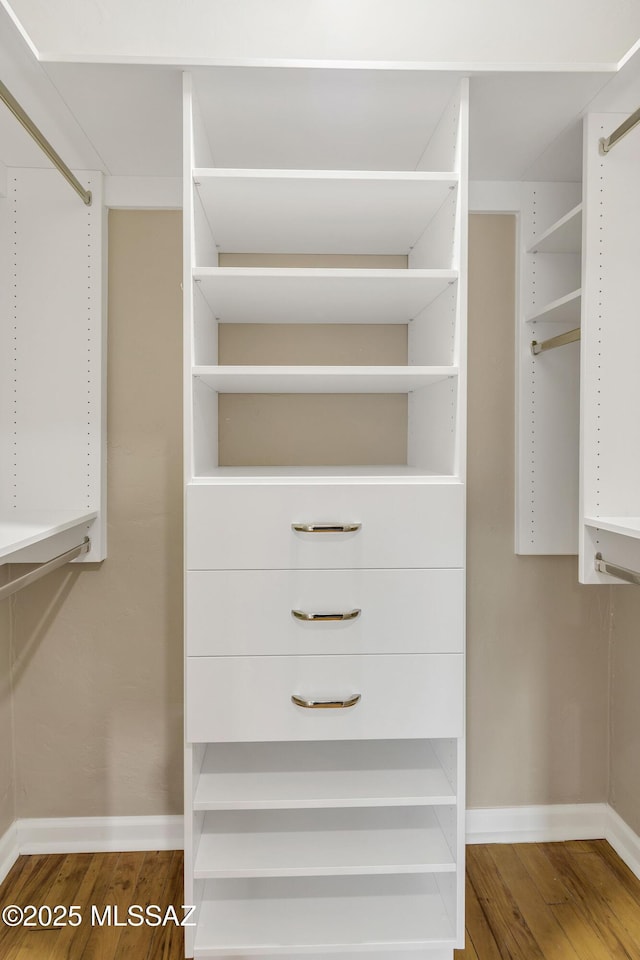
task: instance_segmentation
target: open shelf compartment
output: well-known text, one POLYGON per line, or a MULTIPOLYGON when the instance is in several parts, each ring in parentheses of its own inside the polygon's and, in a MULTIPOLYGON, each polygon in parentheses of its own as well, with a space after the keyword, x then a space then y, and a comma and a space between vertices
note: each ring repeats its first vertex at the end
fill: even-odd
POLYGON ((527 253, 559 253, 580 254, 582 247, 582 203, 579 203, 556 221, 537 238, 531 241, 527 249, 527 253))

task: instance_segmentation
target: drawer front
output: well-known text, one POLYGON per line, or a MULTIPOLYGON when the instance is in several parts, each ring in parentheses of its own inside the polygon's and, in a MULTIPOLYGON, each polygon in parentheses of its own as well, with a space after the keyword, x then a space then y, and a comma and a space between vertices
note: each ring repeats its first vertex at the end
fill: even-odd
POLYGON ((187 629, 187 653, 191 656, 288 655, 313 655, 387 653, 455 653, 463 651, 464 607, 464 574, 459 569, 405 570, 352 570, 197 571, 188 573, 186 589, 187 629), (300 619, 304 616, 345 616, 344 620, 300 619))
POLYGON ((463 735, 463 656, 459 654, 428 655, 307 657, 190 657, 187 662, 187 739, 192 742, 424 738, 455 738, 463 735), (310 709, 293 704, 292 694, 309 701, 346 700, 360 694, 360 700, 352 707, 310 709))
POLYGON ((460 484, 312 484, 191 484, 187 492, 186 543, 188 569, 298 569, 462 567, 464 536, 464 487, 460 484), (359 529, 351 532, 300 532, 292 529, 292 524, 316 525, 329 524, 360 524, 359 529))

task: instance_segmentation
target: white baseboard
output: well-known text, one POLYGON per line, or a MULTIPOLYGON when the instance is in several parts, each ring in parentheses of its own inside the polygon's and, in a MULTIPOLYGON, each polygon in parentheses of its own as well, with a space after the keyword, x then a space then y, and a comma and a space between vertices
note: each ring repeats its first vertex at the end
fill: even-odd
POLYGON ((609 806, 603 804, 573 804, 541 805, 503 808, 469 809, 466 815, 466 840, 467 844, 494 843, 540 842, 606 838, 609 806))
POLYGON ((135 850, 156 850, 179 849, 183 847, 183 816, 141 816, 137 817, 110 817, 23 819, 15 821, 19 854, 128 851, 135 850))
POLYGON ((18 858, 20 851, 18 841, 16 823, 14 822, 0 839, 0 884, 7 875, 18 858))
POLYGON ((640 838, 622 819, 613 808, 609 806, 606 838, 610 844, 635 875, 640 878, 640 838))

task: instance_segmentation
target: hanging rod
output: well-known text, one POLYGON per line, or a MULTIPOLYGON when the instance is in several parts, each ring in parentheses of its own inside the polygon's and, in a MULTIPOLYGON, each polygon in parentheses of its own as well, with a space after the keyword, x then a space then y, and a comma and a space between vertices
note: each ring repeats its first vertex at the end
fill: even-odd
POLYGON ((613 146, 635 127, 640 123, 640 108, 639 108, 617 127, 610 136, 599 140, 601 154, 605 154, 609 152, 613 146))
POLYGON ((530 345, 531 353, 535 356, 545 351, 573 342, 580 340, 580 327, 540 342, 533 340, 530 345))
POLYGON ((85 537, 82 543, 70 549, 46 562, 41 564, 33 570, 10 581, 0 587, 0 600, 9 596, 77 557, 88 552, 91 545, 89 537, 85 537))
POLYGON ((595 557, 595 570, 600 573, 608 574, 617 578, 636 585, 640 585, 640 573, 607 561, 603 559, 601 554, 597 553, 595 557))
POLYGON ((21 106, 4 84, 0 80, 0 99, 17 119, 82 199, 87 206, 92 204, 92 191, 85 189, 21 106))

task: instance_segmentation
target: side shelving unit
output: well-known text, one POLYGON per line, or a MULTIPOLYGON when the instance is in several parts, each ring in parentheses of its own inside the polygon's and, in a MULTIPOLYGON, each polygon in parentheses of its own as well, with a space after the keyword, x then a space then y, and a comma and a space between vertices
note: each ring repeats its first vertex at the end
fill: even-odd
POLYGON ((640 159, 640 131, 635 128, 603 155, 599 140, 608 137, 629 115, 625 113, 588 113, 585 123, 585 271, 582 351, 580 490, 580 580, 584 583, 625 583, 627 570, 637 578, 640 571, 640 451, 638 443, 637 409, 639 397, 637 359, 640 354, 640 328, 637 321, 640 241, 635 214, 640 204, 640 179, 637 172, 640 159), (612 575, 596 570, 597 555, 605 561, 612 575))
POLYGON ((0 199, 0 296, 4 318, 0 353, 0 563, 46 562, 90 538, 91 549, 75 562, 103 560, 106 554, 106 408, 105 403, 106 325, 104 318, 103 236, 105 227, 101 174, 85 172, 79 174, 92 194, 92 205, 86 206, 55 169, 7 169, 7 196, 0 199))
POLYGON ((197 927, 186 934, 186 957, 365 957, 392 960, 409 953, 424 960, 449 960, 464 940, 464 508, 468 83, 451 74, 303 66, 294 69, 234 67, 230 106, 219 93, 229 68, 196 69, 185 77, 185 348, 186 630, 185 902, 198 904, 197 927))
POLYGON ((518 422, 516 504, 516 554, 569 554, 578 552, 578 465, 580 353, 578 344, 553 339, 580 328, 582 307, 581 271, 582 215, 581 184, 569 182, 534 182, 522 184, 520 299, 518 331, 518 422))

